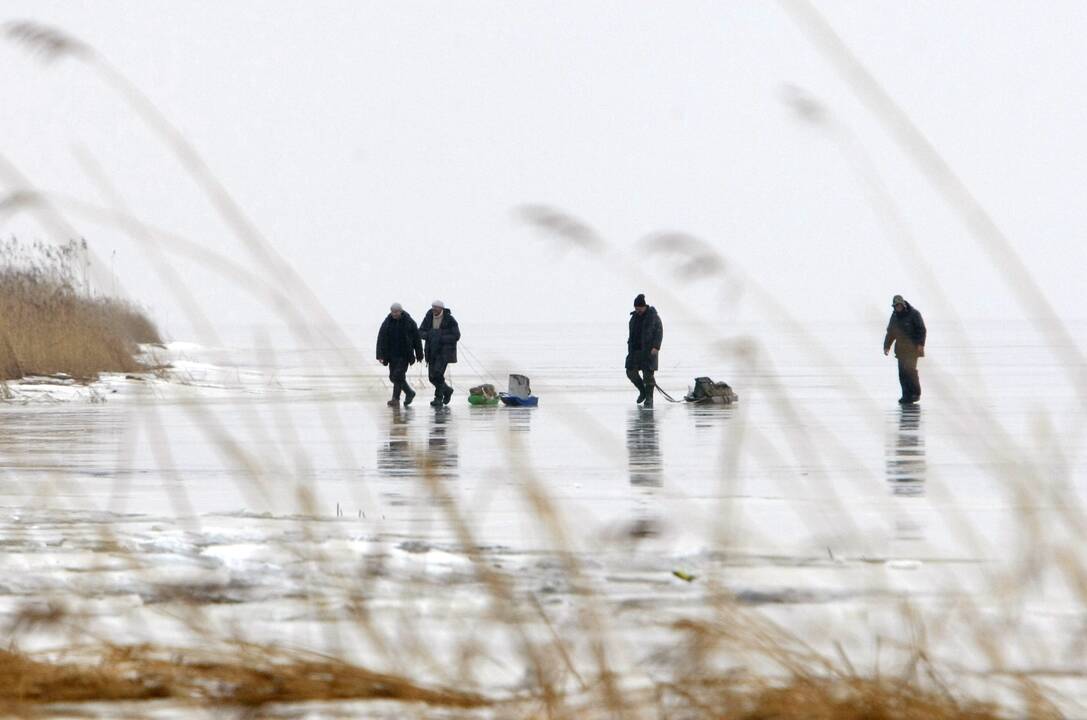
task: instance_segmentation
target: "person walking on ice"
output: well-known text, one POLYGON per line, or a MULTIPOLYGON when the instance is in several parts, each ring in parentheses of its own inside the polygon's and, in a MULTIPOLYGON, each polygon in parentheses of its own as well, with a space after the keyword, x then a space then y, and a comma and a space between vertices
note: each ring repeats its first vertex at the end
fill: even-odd
POLYGON ((893 311, 888 324, 884 342, 884 355, 888 354, 893 343, 898 364, 899 380, 902 394, 898 401, 901 404, 911 404, 920 400, 921 390, 917 368, 918 359, 925 356, 924 350, 927 334, 927 330, 921 313, 913 307, 900 295, 895 295, 892 300, 893 311))
POLYGON ((430 403, 432 407, 440 407, 449 403, 454 391, 452 387, 446 384, 445 375, 448 364, 457 362, 456 345, 460 338, 459 324, 441 300, 435 300, 431 307, 431 312, 427 314, 420 325, 420 332, 425 342, 424 358, 428 366, 428 378, 435 388, 434 400, 430 403))
POLYGON ((639 391, 636 402, 646 409, 652 409, 655 386, 654 374, 658 368, 659 351, 663 340, 663 325, 656 308, 647 305, 644 294, 638 294, 634 300, 634 309, 630 315, 625 367, 627 376, 639 391))
POLYGON ((390 312, 380 327, 377 339, 376 356, 379 363, 389 367, 389 378, 393 385, 392 398, 386 403, 391 407, 399 406, 401 391, 405 393, 404 406, 410 406, 416 394, 407 382, 406 375, 408 366, 423 359, 423 353, 419 330, 414 320, 402 307, 400 303, 393 303, 390 308, 390 312))

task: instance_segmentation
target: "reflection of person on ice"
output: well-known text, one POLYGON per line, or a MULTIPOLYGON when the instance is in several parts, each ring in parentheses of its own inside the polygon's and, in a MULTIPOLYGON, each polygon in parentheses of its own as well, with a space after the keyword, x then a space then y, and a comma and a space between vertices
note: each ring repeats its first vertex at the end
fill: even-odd
POLYGON ((893 311, 888 324, 884 342, 884 354, 887 355, 893 343, 898 364, 899 377, 902 393, 898 403, 909 404, 917 402, 921 395, 921 390, 917 368, 918 358, 923 357, 927 333, 926 327, 920 312, 905 301, 901 295, 895 295, 892 301, 893 311))
POLYGON ((454 391, 445 381, 445 373, 448 364, 457 362, 456 345, 460 338, 459 324, 441 300, 435 300, 430 311, 422 321, 419 330, 425 342, 425 359, 428 365, 428 378, 435 388, 435 396, 430 406, 437 407, 449 404, 454 391))
POLYGON ((393 385, 392 399, 386 403, 392 407, 399 407, 401 391, 405 394, 404 406, 409 406, 416 395, 406 380, 406 373, 409 365, 423 358, 422 348, 419 331, 414 320, 408 313, 404 312, 400 303, 393 303, 378 333, 376 355, 378 362, 389 367, 389 378, 393 385))
POLYGON ((654 373, 658 368, 658 356, 663 337, 663 324, 655 308, 647 306, 644 294, 639 294, 634 300, 634 310, 631 314, 629 323, 628 348, 625 364, 627 376, 639 391, 637 402, 647 409, 653 409, 653 395, 655 387, 654 373))

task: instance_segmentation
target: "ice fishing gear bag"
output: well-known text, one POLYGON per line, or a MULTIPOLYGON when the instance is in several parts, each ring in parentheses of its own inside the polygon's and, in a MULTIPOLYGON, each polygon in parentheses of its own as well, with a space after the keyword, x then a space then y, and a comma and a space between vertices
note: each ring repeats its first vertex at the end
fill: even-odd
POLYGON ((486 398, 494 398, 498 396, 498 394, 493 384, 484 384, 470 388, 469 395, 478 396, 486 398))
POLYGON ((732 388, 725 382, 716 382, 708 377, 697 377, 684 399, 689 402, 700 403, 713 403, 728 404, 738 400, 738 396, 732 388))
POLYGON ((509 390, 508 394, 515 397, 524 398, 531 396, 531 391, 529 378, 523 375, 517 374, 509 374, 509 390))

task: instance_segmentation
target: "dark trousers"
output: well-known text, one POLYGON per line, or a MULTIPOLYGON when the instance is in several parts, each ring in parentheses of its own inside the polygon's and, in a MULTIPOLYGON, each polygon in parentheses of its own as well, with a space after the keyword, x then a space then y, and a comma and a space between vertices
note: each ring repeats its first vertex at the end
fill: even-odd
POLYGON ((636 368, 627 368, 626 373, 628 378, 640 392, 645 392, 647 397, 651 397, 655 386, 655 371, 646 369, 640 371, 636 368))
POLYGON ((910 354, 897 355, 899 377, 902 393, 902 398, 908 400, 916 400, 920 398, 921 394, 921 389, 917 367, 918 356, 910 354))
POLYGON ((447 386, 444 378, 448 361, 442 358, 436 358, 429 361, 428 379, 435 386, 435 399, 442 400, 445 390, 447 386))
POLYGON ((402 391, 409 394, 411 391, 406 379, 406 375, 409 364, 408 358, 404 357, 402 358, 392 358, 388 360, 389 378, 393 386, 393 390, 392 399, 399 400, 402 391))

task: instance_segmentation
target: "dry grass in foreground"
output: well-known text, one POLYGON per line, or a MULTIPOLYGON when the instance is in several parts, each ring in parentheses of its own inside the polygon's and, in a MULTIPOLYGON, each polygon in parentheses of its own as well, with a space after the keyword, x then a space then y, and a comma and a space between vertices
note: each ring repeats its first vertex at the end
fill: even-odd
POLYGON ((949 695, 922 690, 913 684, 894 680, 859 678, 831 679, 803 676, 779 686, 769 686, 762 680, 748 685, 725 679, 706 683, 693 687, 669 687, 666 691, 677 699, 673 704, 682 708, 679 716, 736 720, 996 720, 1004 717, 993 705, 957 700, 949 695))
POLYGON ((59 247, 36 244, 27 253, 13 240, 0 246, 0 380, 14 380, 30 375, 49 375, 62 373, 88 381, 103 372, 136 372, 144 369, 134 357, 138 350, 137 343, 161 343, 157 329, 142 313, 127 303, 112 298, 92 296, 77 289, 73 267, 85 244, 72 242, 59 247))
POLYGON ((401 677, 373 672, 332 659, 284 657, 273 649, 248 647, 229 659, 192 650, 164 651, 143 647, 110 648, 91 662, 62 663, 36 660, 22 654, 0 651, 0 702, 9 705, 94 701, 134 701, 170 698, 178 700, 244 706, 307 701, 381 699, 456 708, 477 708, 488 702, 476 694, 453 690, 426 688, 401 677))
MULTIPOLYGON (((528 696, 497 701, 469 692, 443 688, 428 688, 402 677, 374 672, 333 659, 288 656, 272 648, 246 646, 228 658, 192 650, 166 650, 147 647, 110 648, 90 661, 66 663, 35 660, 23 654, 0 651, 0 703, 10 710, 52 703, 162 700, 256 707, 268 704, 360 700, 382 700, 425 705, 467 712, 501 706, 504 717, 536 717, 542 697, 528 696)), ((658 716, 736 720, 999 720, 1004 717, 991 705, 959 701, 946 692, 926 691, 905 680, 799 676, 776 686, 761 680, 727 676, 657 686, 654 701, 633 703, 638 708, 654 710, 658 716)), ((553 694, 545 716, 559 718, 593 717, 610 714, 619 708, 590 707, 568 697, 569 703, 558 702, 553 694)))

